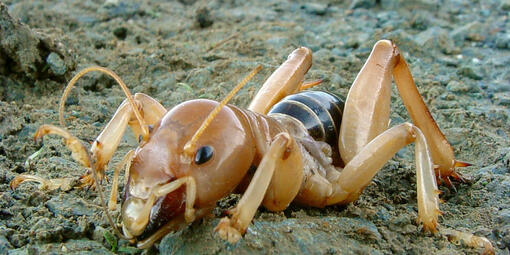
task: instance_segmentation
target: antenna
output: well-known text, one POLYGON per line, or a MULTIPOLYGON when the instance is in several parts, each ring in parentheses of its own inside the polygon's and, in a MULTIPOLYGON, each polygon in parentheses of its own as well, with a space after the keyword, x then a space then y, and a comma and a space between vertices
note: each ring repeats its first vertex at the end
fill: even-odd
POLYGON ((128 100, 137 119, 142 130, 142 136, 143 140, 147 140, 149 133, 148 128, 143 119, 129 90, 125 84, 118 75, 111 70, 103 67, 94 66, 96 67, 89 67, 82 70, 71 79, 67 85, 64 91, 60 101, 59 108, 59 121, 61 126, 65 127, 64 115, 64 111, 65 103, 67 97, 75 83, 83 76, 88 73, 94 71, 98 71, 106 74, 113 78, 120 86, 125 94, 128 100))
POLYGON ((262 69, 262 65, 258 65, 255 69, 246 76, 242 81, 238 83, 220 103, 215 107, 204 121, 196 132, 189 141, 185 144, 184 149, 184 155, 188 158, 193 157, 196 147, 196 143, 199 138, 207 127, 209 126, 212 121, 220 111, 239 90, 255 75, 262 69))

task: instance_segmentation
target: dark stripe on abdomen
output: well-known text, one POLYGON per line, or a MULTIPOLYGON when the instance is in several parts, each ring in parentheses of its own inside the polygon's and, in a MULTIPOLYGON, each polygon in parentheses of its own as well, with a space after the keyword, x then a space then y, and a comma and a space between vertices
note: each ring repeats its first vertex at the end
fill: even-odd
POLYGON ((277 113, 288 115, 298 120, 304 125, 308 132, 315 140, 327 142, 332 148, 338 148, 338 138, 344 105, 344 101, 335 95, 321 91, 305 91, 295 94, 286 97, 276 104, 269 110, 268 114, 277 113))

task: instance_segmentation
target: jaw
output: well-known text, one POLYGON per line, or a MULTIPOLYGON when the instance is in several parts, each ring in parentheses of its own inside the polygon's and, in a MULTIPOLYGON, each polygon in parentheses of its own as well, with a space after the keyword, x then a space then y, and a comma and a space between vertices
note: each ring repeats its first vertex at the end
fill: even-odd
MULTIPOLYGON (((175 232, 184 228, 189 224, 185 220, 183 212, 168 222, 156 231, 149 236, 148 236, 143 239, 137 236, 137 248, 143 249, 151 247, 154 243, 158 241, 162 238, 167 234, 171 232, 175 232)), ((215 205, 205 208, 197 209, 195 213, 197 219, 202 218, 211 212, 215 205)))
POLYGON ((137 248, 143 249, 151 247, 154 243, 158 241, 167 234, 173 231, 176 231, 185 227, 187 224, 184 219, 184 214, 180 214, 179 216, 174 218, 158 229, 153 233, 150 235, 142 235, 138 237, 137 238, 137 248))
POLYGON ((174 219, 184 214, 185 204, 185 191, 184 187, 182 187, 158 198, 152 193, 148 199, 140 199, 134 196, 127 196, 122 208, 122 224, 125 235, 131 238, 141 239, 145 239, 149 237, 159 230, 163 226, 174 219))
POLYGON ((170 193, 165 196, 158 198, 152 207, 151 210, 148 223, 145 227, 144 231, 136 238, 140 239, 145 239, 151 236, 164 226, 168 224, 169 222, 173 222, 177 219, 183 217, 185 209, 185 187, 182 187, 170 193))

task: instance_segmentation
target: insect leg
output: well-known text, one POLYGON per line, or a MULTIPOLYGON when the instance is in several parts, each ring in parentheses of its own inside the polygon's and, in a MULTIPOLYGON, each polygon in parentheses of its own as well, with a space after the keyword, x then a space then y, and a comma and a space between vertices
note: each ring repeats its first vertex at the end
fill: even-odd
MULTIPOLYGON (((129 125, 135 135, 140 136, 142 130, 134 115, 127 98, 119 107, 113 117, 93 143, 90 150, 92 158, 94 159, 96 168, 100 176, 104 175, 105 168, 119 144, 127 126, 129 125)), ((139 107, 144 120, 147 125, 151 126, 157 123, 163 116, 166 112, 165 108, 154 99, 142 93, 138 93, 134 95, 134 101, 139 107)), ((81 180, 87 183, 94 182, 89 173, 81 180)))
MULTIPOLYGON (((96 167, 99 179, 103 179, 106 166, 116 149, 124 133, 126 126, 130 125, 135 134, 140 134, 141 130, 137 121, 133 117, 130 105, 126 99, 117 110, 115 114, 94 142, 90 150, 90 154, 96 167)), ((87 167, 91 166, 87 149, 83 142, 68 132, 66 129, 51 125, 41 125, 34 135, 35 140, 41 139, 44 135, 53 134, 63 137, 66 145, 72 152, 72 157, 78 162, 87 167)), ((159 121, 166 112, 165 108, 154 99, 144 94, 138 93, 134 96, 136 104, 139 105, 144 116, 145 123, 149 125, 153 125, 159 121)), ((26 180, 37 181, 42 184, 41 188, 46 188, 53 187, 56 189, 55 185, 43 185, 48 184, 53 180, 46 180, 40 177, 31 178, 27 175, 23 175, 14 179, 12 183, 14 188, 26 180)), ((91 186, 95 185, 94 179, 90 170, 80 178, 81 186, 91 186)))
POLYGON ((108 204, 108 209, 112 211, 115 210, 117 202, 118 184, 119 174, 121 170, 124 166, 127 166, 123 169, 126 169, 125 174, 125 180, 127 180, 129 170, 128 172, 127 170, 129 169, 130 163, 131 162, 134 151, 135 150, 130 150, 124 157, 121 162, 119 162, 115 168, 110 197, 108 204))
POLYGON ((391 42, 387 41, 379 41, 374 47, 368 59, 353 83, 346 98, 340 131, 339 142, 340 155, 346 164, 367 144, 373 139, 388 128, 390 110, 391 88, 391 73, 395 60, 393 56, 393 48, 391 42))
POLYGON ((434 173, 432 161, 425 137, 419 128, 409 123, 404 123, 389 129, 375 138, 360 151, 345 167, 338 177, 336 181, 333 181, 333 191, 326 201, 326 205, 337 204, 343 204, 351 202, 357 199, 363 190, 371 181, 375 175, 390 158, 403 147, 415 141, 415 154, 417 177, 418 211, 418 220, 422 222, 426 230, 436 232, 437 218, 440 213, 438 205, 439 200, 438 195, 439 194, 434 173))
MULTIPOLYGON (((134 117, 131 107, 127 99, 119 106, 119 107, 112 118, 94 142, 90 150, 93 158, 96 160, 96 168, 99 171, 104 170, 104 168, 111 158, 121 140, 128 123, 134 134, 138 137, 141 133, 141 127, 134 117)), ((156 124, 163 116, 166 112, 166 109, 154 99, 142 93, 138 93, 134 95, 134 99, 139 108, 145 122, 149 126, 156 124)))
POLYGON ((451 229, 445 229, 441 231, 448 239, 451 242, 458 245, 463 244, 473 248, 482 248, 485 250, 480 254, 495 255, 495 250, 491 242, 487 238, 479 236, 476 236, 472 234, 451 229))
POLYGON ((427 140, 432 156, 434 164, 437 165, 436 170, 436 174, 441 177, 449 183, 448 177, 451 176, 457 179, 462 179, 461 175, 455 172, 455 167, 464 167, 471 164, 455 160, 454 156, 453 149, 441 131, 433 118, 419 93, 409 69, 408 65, 402 55, 398 53, 398 49, 394 46, 397 51, 397 57, 398 61, 393 70, 393 75, 400 95, 407 110, 413 122, 417 126, 422 130, 427 140))
POLYGON ((387 129, 389 121, 391 86, 391 77, 393 76, 400 94, 413 122, 423 131, 431 151, 434 164, 438 166, 437 175, 445 178, 449 176, 460 178, 454 171, 455 167, 466 166, 470 164, 454 160, 453 150, 434 120, 418 91, 408 67, 397 47, 389 40, 380 40, 374 47, 367 61, 352 85, 346 100, 340 134, 339 147, 342 159, 346 164, 359 153, 361 149, 373 139, 387 129))
POLYGON ((263 200, 273 177, 276 168, 279 168, 281 160, 285 161, 284 157, 286 151, 292 140, 288 133, 279 133, 272 142, 269 148, 264 155, 248 187, 235 208, 230 211, 231 217, 226 217, 221 220, 215 229, 222 239, 226 240, 232 243, 237 242, 245 232, 258 208, 263 200))
POLYGON ((300 47, 292 52, 288 57, 288 59, 268 78, 249 105, 248 109, 255 112, 266 114, 272 106, 286 96, 300 91, 304 76, 312 64, 312 54, 311 50, 305 47, 300 47))
POLYGON ((303 163, 300 149, 294 139, 292 139, 286 149, 283 158, 277 158, 276 161, 277 168, 274 173, 271 181, 269 187, 268 187, 262 203, 264 207, 271 211, 281 211, 287 208, 289 205, 295 198, 300 190, 303 180, 303 163))
MULTIPOLYGON (((58 135, 64 138, 64 142, 67 147, 71 150, 72 156, 76 161, 80 163, 86 167, 90 167, 90 158, 88 154, 87 150, 83 142, 68 132, 66 129, 51 125, 43 125, 39 127, 34 136, 35 141, 41 140, 43 136, 50 134, 58 135)), ((24 182, 29 181, 39 182, 41 184, 39 187, 40 189, 53 190, 60 188, 64 190, 67 190, 71 188, 71 179, 67 178, 62 178, 47 180, 43 178, 37 176, 25 174, 22 174, 15 177, 10 183, 11 189, 16 189, 18 185, 24 182)))

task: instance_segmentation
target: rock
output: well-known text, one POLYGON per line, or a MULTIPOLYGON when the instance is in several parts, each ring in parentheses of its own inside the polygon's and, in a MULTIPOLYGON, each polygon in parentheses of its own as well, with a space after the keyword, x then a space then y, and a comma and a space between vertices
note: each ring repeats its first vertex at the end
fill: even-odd
POLYGON ((214 22, 208 8, 203 7, 198 9, 195 14, 195 18, 200 28, 206 28, 211 26, 214 22))
POLYGON ((478 41, 484 40, 484 36, 482 35, 483 29, 483 27, 481 23, 477 21, 472 21, 474 22, 469 23, 454 30, 450 33, 450 36, 457 42, 461 42, 465 40, 478 41))
POLYGON ((99 243, 85 239, 81 240, 70 240, 62 244, 48 243, 50 244, 42 244, 30 245, 22 248, 14 249, 9 251, 9 255, 41 254, 115 254, 108 250, 99 243))
POLYGON ((100 226, 96 226, 94 229, 92 236, 92 239, 100 243, 103 243, 105 239, 104 234, 106 230, 102 227, 100 226))
POLYGON ((50 67, 51 71, 56 75, 63 75, 66 73, 67 69, 65 63, 59 55, 53 52, 51 52, 48 56, 46 60, 46 62, 50 67))
POLYGON ((8 12, 8 7, 4 4, 0 2, 0 25, 2 28, 0 32, 0 73, 6 74, 13 73, 21 73, 26 77, 34 79, 43 78, 49 75, 44 63, 49 65, 54 76, 62 76, 68 71, 73 70, 76 64, 68 49, 64 48, 63 44, 46 34, 32 31, 29 27, 18 20, 11 17, 8 12))
POLYGON ((104 19, 113 19, 119 17, 126 19, 128 19, 138 14, 144 13, 143 12, 140 7, 140 3, 136 2, 116 1, 106 1, 102 7, 97 11, 101 14, 104 15, 104 19))
POLYGON ((460 81, 460 82, 456 80, 451 80, 453 81, 448 82, 446 89, 448 90, 455 93, 465 93, 471 91, 472 87, 467 83, 460 81))
POLYGON ((475 71, 472 67, 467 66, 463 66, 465 67, 462 67, 457 70, 457 74, 463 76, 467 77, 474 80, 481 80, 482 78, 482 76, 476 72, 475 71))
POLYGON ((504 174, 509 171, 508 170, 508 169, 500 164, 496 164, 492 165, 485 167, 482 168, 477 171, 477 175, 484 175, 488 173, 497 174, 504 174))
POLYGON ((80 216, 86 215, 89 216, 95 215, 93 209, 91 208, 81 200, 69 199, 69 197, 65 195, 62 196, 54 197, 45 203, 46 207, 55 215, 61 215, 65 217, 80 216))
POLYGON ((502 241, 502 245, 498 248, 504 249, 507 248, 507 250, 510 249, 510 225, 506 225, 506 226, 499 227, 493 232, 495 232, 500 236, 502 241))
POLYGON ((412 20, 411 21, 411 27, 420 30, 426 30, 430 25, 432 23, 430 15, 426 12, 422 11, 418 11, 414 16, 412 20))
POLYGON ((499 224, 510 225, 510 208, 506 208, 508 209, 504 209, 498 212, 497 220, 499 224))
POLYGON ((487 91, 494 93, 502 92, 506 92, 510 91, 510 81, 505 81, 498 80, 494 81, 491 81, 489 84, 488 82, 487 91))
POLYGON ((65 105, 65 106, 78 105, 79 103, 79 98, 78 96, 73 94, 69 94, 69 95, 66 100, 65 105))
POLYGON ((510 47, 510 34, 508 33, 499 33, 496 35, 495 42, 495 46, 500 49, 509 49, 510 47))
POLYGON ((380 240, 382 236, 374 224, 363 219, 342 217, 325 216, 320 218, 309 218, 305 221, 293 218, 288 218, 281 221, 266 221, 262 219, 255 220, 249 227, 245 236, 237 244, 230 244, 211 234, 219 219, 209 220, 199 226, 195 225, 177 233, 168 235, 161 240, 160 247, 161 254, 177 254, 218 253, 228 251, 237 254, 248 254, 259 253, 270 247, 273 253, 296 254, 325 254, 336 244, 341 244, 342 249, 358 254, 380 254, 374 248, 369 245, 356 241, 351 235, 361 235, 368 239, 380 240))
POLYGON ((307 3, 301 6, 301 8, 305 10, 308 14, 311 14, 321 16, 326 14, 328 10, 328 5, 319 3, 307 3))
POLYGON ((425 10, 431 12, 437 12, 439 8, 443 7, 445 3, 439 0, 379 0, 376 2, 380 2, 381 6, 382 6, 386 9, 392 9, 409 8, 415 10, 425 10))
POLYGON ((276 37, 272 37, 266 40, 265 42, 270 45, 274 48, 276 49, 280 49, 284 47, 285 45, 289 43, 289 38, 285 37, 280 37, 274 36, 276 37))
POLYGON ((179 2, 185 5, 192 5, 198 0, 178 0, 179 2))
POLYGON ((510 11, 510 0, 502 0, 499 6, 499 8, 503 11, 510 11))
POLYGON ((31 76, 38 72, 38 67, 42 62, 37 46, 38 42, 37 36, 31 31, 29 27, 10 16, 8 12, 8 7, 4 4, 0 2, 0 24, 2 28, 0 36, 1 40, 0 45, 2 49, 2 53, 1 60, 3 69, 7 62, 5 58, 11 59, 16 64, 9 70, 2 70, 2 72, 10 71, 19 72, 23 72, 31 76))
POLYGON ((127 32, 128 32, 127 28, 123 27, 118 27, 114 29, 113 33, 118 39, 123 40, 127 37, 127 32))
POLYGON ((509 96, 507 92, 501 92, 503 93, 498 93, 494 94, 493 98, 492 98, 494 102, 498 105, 505 106, 510 106, 510 94, 509 96))
POLYGON ((448 35, 446 30, 439 27, 432 27, 418 34, 414 38, 415 43, 422 47, 427 48, 440 48, 443 53, 448 54, 452 54, 458 51, 455 47, 455 43, 448 35))
POLYGON ((388 210, 386 208, 382 207, 381 209, 376 212, 375 217, 378 220, 384 221, 388 221, 391 217, 388 210))
POLYGON ((372 8, 376 6, 377 2, 376 0, 353 0, 350 6, 349 5, 349 9, 365 8, 366 9, 372 8))
POLYGON ((13 248, 11 244, 9 242, 5 236, 1 235, 0 236, 0 254, 7 254, 9 250, 13 248))

